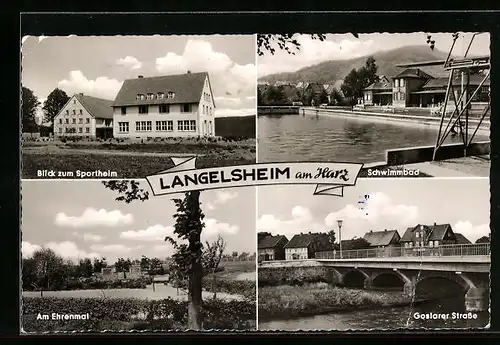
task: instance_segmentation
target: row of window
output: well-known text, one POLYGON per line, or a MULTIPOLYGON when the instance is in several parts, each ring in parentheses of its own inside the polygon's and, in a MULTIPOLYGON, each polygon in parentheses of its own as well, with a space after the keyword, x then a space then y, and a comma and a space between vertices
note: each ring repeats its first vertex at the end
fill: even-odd
MULTIPOLYGON (((171 112, 170 111, 170 106, 167 104, 160 104, 159 107, 159 113, 163 113, 163 114, 171 112)), ((192 105, 190 104, 182 104, 181 107, 181 112, 184 113, 191 113, 192 111, 192 105)), ((139 114, 148 114, 149 112, 149 106, 147 105, 140 105, 138 109, 139 114)), ((126 116, 127 112, 127 107, 121 107, 121 114, 126 116)))
MULTIPOLYGON (((83 118, 79 118, 78 121, 79 124, 83 124, 83 118)), ((86 118, 85 121, 85 123, 89 124, 90 122, 90 118, 86 118)), ((72 120, 72 124, 76 124, 76 118, 73 118, 72 120)), ((66 125, 67 124, 69 124, 69 120, 67 117, 65 120, 66 125)), ((63 121, 60 117, 59 122, 59 124, 63 124, 63 121)))
POLYGON ((171 99, 175 97, 175 93, 171 91, 170 91, 166 93, 166 94, 162 92, 159 92, 155 94, 153 93, 147 93, 147 95, 141 94, 137 94, 136 99, 137 100, 145 100, 145 99, 149 100, 160 99, 164 99, 166 98, 171 99))
POLYGON ((203 96, 205 101, 210 102, 210 98, 211 98, 209 93, 205 92, 204 91, 203 96))
MULTIPOLYGON (((412 248, 413 246, 418 247, 422 247, 426 246, 424 242, 425 241, 416 241, 414 246, 413 243, 414 242, 405 242, 404 247, 407 248, 412 248)), ((437 240, 433 241, 429 241, 427 245, 428 246, 432 247, 436 247, 439 246, 439 241, 437 240)))
MULTIPOLYGON (((177 123, 177 131, 187 131, 196 132, 196 120, 178 120, 177 123)), ((169 120, 165 121, 155 121, 155 131, 174 131, 174 126, 173 121, 169 120)), ((135 121, 135 132, 147 132, 152 131, 152 121, 135 121)), ((129 126, 129 122, 118 122, 118 129, 119 133, 128 133, 130 130, 129 126)))
MULTIPOLYGON (((74 128, 65 128, 65 133, 83 133, 83 128, 81 127, 76 128, 72 127, 74 128)), ((85 127, 85 133, 90 133, 90 127, 85 127)), ((63 133, 63 128, 59 128, 59 133, 63 133)))
MULTIPOLYGON (((79 113, 78 113, 79 115, 83 115, 83 110, 81 109, 79 109, 79 113)), ((76 115, 77 113, 76 114, 76 109, 73 109, 72 112, 73 115, 76 115)), ((65 113, 67 115, 69 115, 70 114, 68 108, 65 113)))
POLYGON ((203 115, 207 115, 212 116, 213 114, 212 108, 208 106, 204 105, 203 104, 202 113, 203 115))
POLYGON ((394 100, 404 101, 405 99, 405 93, 401 92, 395 92, 394 95, 394 100))
POLYGON ((396 79, 394 80, 395 86, 396 87, 404 87, 405 85, 405 80, 403 79, 396 79))

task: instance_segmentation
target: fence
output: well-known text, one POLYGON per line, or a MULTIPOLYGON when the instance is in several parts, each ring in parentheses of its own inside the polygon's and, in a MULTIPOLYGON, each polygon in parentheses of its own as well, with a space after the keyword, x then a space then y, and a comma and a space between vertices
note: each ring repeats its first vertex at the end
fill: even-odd
POLYGON ((397 246, 380 248, 353 250, 348 250, 340 252, 338 251, 318 252, 314 255, 316 259, 359 259, 385 257, 412 257, 435 256, 453 256, 490 255, 490 243, 482 243, 480 244, 448 245, 419 247, 414 247, 410 248, 397 246))

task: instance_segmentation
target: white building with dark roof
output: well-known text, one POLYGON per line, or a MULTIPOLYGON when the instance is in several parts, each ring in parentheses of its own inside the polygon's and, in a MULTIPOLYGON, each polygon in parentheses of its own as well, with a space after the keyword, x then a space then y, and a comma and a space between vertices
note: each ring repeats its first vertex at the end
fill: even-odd
POLYGON ((113 121, 112 102, 111 100, 102 99, 85 95, 81 93, 73 95, 54 118, 54 136, 59 137, 91 137, 108 138, 112 136, 113 121))
POLYGON ((215 136, 215 104, 208 73, 189 73, 185 74, 145 78, 141 76, 135 79, 125 80, 112 105, 114 122, 113 133, 115 138, 179 137, 200 136, 215 136))

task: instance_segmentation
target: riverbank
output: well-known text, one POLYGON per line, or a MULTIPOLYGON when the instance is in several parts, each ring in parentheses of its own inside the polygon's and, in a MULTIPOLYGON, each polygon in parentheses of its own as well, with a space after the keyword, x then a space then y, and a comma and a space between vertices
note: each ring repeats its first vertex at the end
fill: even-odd
MULTIPOLYGON (((153 301, 130 298, 118 298, 114 299, 100 298, 62 298, 52 297, 38 298, 22 297, 22 327, 24 332, 68 332, 72 331, 83 332, 118 331, 143 330, 154 331, 187 331, 187 301, 180 301, 169 298, 153 301), (53 314, 66 315, 85 315, 85 319, 53 319, 53 314), (45 319, 38 317, 48 315, 45 319)), ((205 299, 203 303, 202 313, 204 317, 203 329, 238 330, 255 330, 255 303, 250 301, 227 301, 219 299, 205 299)))
MULTIPOLYGON (((329 109, 325 108, 301 107, 299 113, 302 115, 310 115, 333 116, 348 118, 357 118, 386 123, 392 123, 397 122, 401 124, 412 125, 420 125, 438 129, 440 124, 441 118, 440 116, 430 116, 407 114, 382 113, 356 110, 329 109)), ((489 121, 483 121, 481 126, 477 132, 477 135, 490 135, 490 125, 489 121)), ((469 126, 477 126, 479 119, 469 118, 469 126)), ((444 122, 444 125, 448 124, 449 118, 447 117, 444 122)))
POLYGON ((298 286, 284 285, 275 286, 259 287, 258 291, 259 301, 259 320, 269 320, 299 317, 337 312, 356 309, 366 309, 383 307, 406 306, 416 302, 402 292, 368 291, 335 287, 326 283, 311 283, 298 286))

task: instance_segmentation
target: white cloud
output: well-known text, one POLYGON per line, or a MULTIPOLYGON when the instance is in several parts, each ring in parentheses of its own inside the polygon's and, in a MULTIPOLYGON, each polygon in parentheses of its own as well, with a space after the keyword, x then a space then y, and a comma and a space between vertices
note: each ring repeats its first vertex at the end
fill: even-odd
POLYGON ((92 244, 90 248, 95 251, 118 254, 124 254, 132 252, 134 250, 142 248, 143 247, 139 245, 134 247, 129 247, 122 244, 110 244, 106 245, 98 244, 92 244))
POLYGON ((118 225, 127 224, 131 224, 133 221, 133 214, 123 214, 120 210, 108 211, 104 209, 97 210, 93 208, 86 208, 81 216, 69 216, 64 213, 59 213, 56 215, 55 224, 59 226, 65 226, 75 228, 80 228, 98 226, 114 227, 118 225))
POLYGON ((140 69, 142 66, 142 62, 141 62, 136 58, 132 56, 127 56, 124 58, 120 58, 116 60, 116 63, 121 66, 125 67, 131 70, 133 70, 140 69))
POLYGON ((289 240, 294 235, 303 232, 316 232, 325 230, 325 226, 323 224, 314 221, 311 211, 307 208, 299 205, 292 208, 290 216, 292 217, 288 219, 282 219, 270 214, 263 214, 257 221, 257 227, 258 231, 268 231, 274 234, 286 235, 289 240))
POLYGON ((246 114, 255 114, 254 105, 255 101, 246 97, 255 96, 256 78, 256 64, 251 64, 241 65, 232 61, 230 57, 223 53, 215 51, 210 43, 202 40, 188 40, 181 56, 169 51, 165 56, 156 59, 156 69, 163 74, 179 74, 186 73, 188 70, 192 72, 200 72, 204 71, 208 72, 216 101, 216 109, 215 114, 217 117, 228 116, 232 116, 236 113, 242 114, 241 110, 251 108, 252 110, 246 114), (234 112, 227 112, 230 108, 234 112))
POLYGON ((93 252, 89 253, 85 251, 79 249, 75 243, 70 241, 65 241, 61 242, 51 242, 47 243, 46 247, 51 249, 57 254, 63 257, 63 258, 75 260, 79 259, 88 258, 97 258, 101 257, 99 253, 93 252))
POLYGON ((223 223, 216 220, 216 219, 207 218, 203 221, 205 222, 205 227, 203 230, 202 235, 203 239, 207 239, 212 238, 215 236, 220 235, 224 237, 224 235, 234 235, 239 231, 239 227, 236 225, 231 225, 227 223, 223 223))
POLYGON ((115 98, 123 83, 115 79, 110 79, 105 76, 100 76, 93 80, 89 80, 80 70, 72 70, 69 75, 69 79, 65 79, 58 82, 58 86, 66 91, 70 95, 76 93, 82 93, 93 96, 112 100, 115 98))
POLYGON ((453 232, 459 233, 463 235, 473 243, 481 237, 490 235, 490 228, 488 224, 483 224, 474 226, 471 222, 467 221, 458 221, 453 227, 453 232))
POLYGON ((224 191, 216 191, 215 193, 215 197, 213 197, 214 193, 213 192, 211 193, 205 194, 205 198, 210 199, 210 201, 207 201, 203 203, 208 210, 213 210, 217 208, 217 205, 222 205, 235 198, 238 196, 238 192, 224 191))
POLYGON ((338 42, 329 40, 321 41, 317 39, 312 39, 310 35, 300 35, 298 34, 293 37, 300 43, 300 48, 294 55, 290 55, 285 51, 277 49, 274 55, 268 54, 258 57, 258 73, 259 77, 271 74, 283 72, 290 72, 325 61, 332 60, 336 60, 349 59, 364 56, 380 49, 372 40, 362 40, 354 38, 346 38, 338 42))
POLYGON ((120 238, 133 240, 148 241, 164 241, 165 237, 173 235, 174 228, 170 226, 165 226, 158 224, 150 227, 144 230, 132 231, 125 231, 120 234, 120 238))
POLYGON ((394 204, 390 197, 382 193, 378 192, 370 195, 362 210, 359 205, 355 205, 349 204, 340 210, 329 214, 325 218, 325 224, 327 227, 337 229, 337 220, 341 219, 344 221, 343 226, 343 234, 347 234, 345 238, 362 237, 368 230, 399 229, 403 229, 408 226, 413 226, 418 223, 418 217, 419 213, 417 207, 399 204, 394 204))
POLYGON ((73 234, 74 236, 82 239, 86 242, 99 242, 103 240, 104 238, 103 236, 90 233, 87 233, 81 234, 77 232, 74 232, 73 234))
POLYGON ((24 257, 28 258, 32 256, 34 252, 41 249, 41 246, 34 244, 29 243, 31 242, 22 241, 21 247, 22 257, 24 257))

